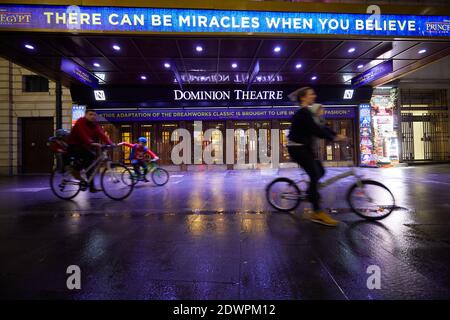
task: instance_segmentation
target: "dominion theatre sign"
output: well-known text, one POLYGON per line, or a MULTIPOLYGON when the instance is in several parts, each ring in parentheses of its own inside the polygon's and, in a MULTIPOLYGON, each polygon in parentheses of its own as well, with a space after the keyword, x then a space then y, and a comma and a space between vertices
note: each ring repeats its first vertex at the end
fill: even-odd
POLYGON ((238 101, 243 100, 247 101, 251 100, 258 101, 272 101, 283 100, 283 90, 271 91, 273 90, 263 90, 259 91, 253 90, 243 90, 238 89, 234 90, 194 91, 173 90, 174 96, 174 100, 177 101, 183 100, 187 101, 191 100, 198 101, 219 101, 223 100, 226 101, 231 100, 238 101))

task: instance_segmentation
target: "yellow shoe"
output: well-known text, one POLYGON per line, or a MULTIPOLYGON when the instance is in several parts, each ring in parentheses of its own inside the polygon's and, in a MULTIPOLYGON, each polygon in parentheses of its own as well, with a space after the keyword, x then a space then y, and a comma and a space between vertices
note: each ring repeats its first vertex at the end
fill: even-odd
POLYGON ((315 212, 311 215, 310 220, 313 222, 328 226, 337 226, 338 222, 338 221, 334 219, 329 215, 323 211, 321 210, 322 211, 315 212))

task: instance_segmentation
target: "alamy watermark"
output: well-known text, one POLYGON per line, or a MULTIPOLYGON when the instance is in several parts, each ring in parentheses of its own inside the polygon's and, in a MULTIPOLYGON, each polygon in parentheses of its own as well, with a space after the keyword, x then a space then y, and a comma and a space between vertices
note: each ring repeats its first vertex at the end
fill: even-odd
POLYGON ((66 285, 69 290, 75 290, 73 289, 80 290, 81 288, 81 270, 79 266, 77 265, 69 265, 66 270, 66 274, 70 274, 66 281, 66 285))
POLYGON ((277 167, 279 163, 280 145, 280 134, 279 129, 257 129, 252 128, 246 129, 226 129, 225 134, 226 140, 222 131, 214 127, 203 132, 203 126, 202 121, 194 121, 194 129, 192 133, 188 130, 183 128, 179 128, 174 130, 171 135, 171 141, 176 143, 172 149, 171 154, 171 160, 175 165, 186 164, 271 164, 277 167))
POLYGON ((371 265, 367 267, 366 272, 369 276, 366 281, 366 285, 369 290, 380 289, 381 289, 381 269, 379 266, 375 265, 371 265))

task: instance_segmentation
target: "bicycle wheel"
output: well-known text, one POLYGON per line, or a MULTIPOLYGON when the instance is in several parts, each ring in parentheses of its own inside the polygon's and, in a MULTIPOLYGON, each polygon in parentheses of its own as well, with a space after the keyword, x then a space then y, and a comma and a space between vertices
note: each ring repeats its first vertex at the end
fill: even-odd
POLYGON ((75 180, 72 176, 70 172, 66 171, 62 171, 58 169, 54 169, 50 177, 50 184, 52 192, 59 198, 65 200, 70 200, 77 196, 81 190, 81 187, 79 181, 75 180))
POLYGON ((298 207, 302 199, 301 191, 298 187, 295 182, 290 179, 281 177, 274 180, 266 187, 266 197, 270 205, 276 209, 285 212, 293 210, 298 207))
POLYGON ((130 170, 125 166, 120 164, 115 163, 111 163, 108 168, 104 170, 101 176, 101 182, 102 188, 105 194, 110 198, 114 200, 122 200, 128 197, 131 193, 133 191, 134 185, 132 181, 132 174, 130 170))
POLYGON ((159 186, 162 186, 166 184, 169 180, 169 175, 168 171, 162 168, 159 167, 154 170, 153 170, 151 174, 151 178, 154 183, 159 186))
POLYGON ((348 190, 347 197, 347 201, 354 213, 368 220, 379 220, 384 218, 390 214, 395 208, 395 199, 391 191, 386 186, 379 182, 370 180, 362 180, 360 187, 357 182, 348 190))
POLYGON ((129 168, 129 172, 127 171, 123 171, 121 175, 122 182, 126 184, 130 184, 135 185, 138 183, 138 178, 129 168), (131 175, 129 174, 131 171, 131 175))

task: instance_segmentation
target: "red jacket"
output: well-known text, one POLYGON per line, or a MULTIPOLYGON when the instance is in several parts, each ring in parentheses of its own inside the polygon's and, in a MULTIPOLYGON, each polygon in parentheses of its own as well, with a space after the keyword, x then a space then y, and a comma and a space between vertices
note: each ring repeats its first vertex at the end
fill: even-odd
POLYGON ((94 122, 89 122, 85 117, 81 117, 83 118, 78 119, 75 124, 71 131, 68 141, 68 145, 78 145, 88 147, 93 143, 99 140, 106 144, 112 144, 112 142, 106 135, 103 130, 98 123, 94 122))
POLYGON ((156 154, 151 151, 148 147, 144 147, 138 144, 132 144, 125 142, 121 142, 124 146, 132 148, 132 152, 130 154, 130 160, 137 160, 141 161, 145 160, 145 156, 146 154, 150 155, 152 159, 156 158, 157 156, 156 154))

